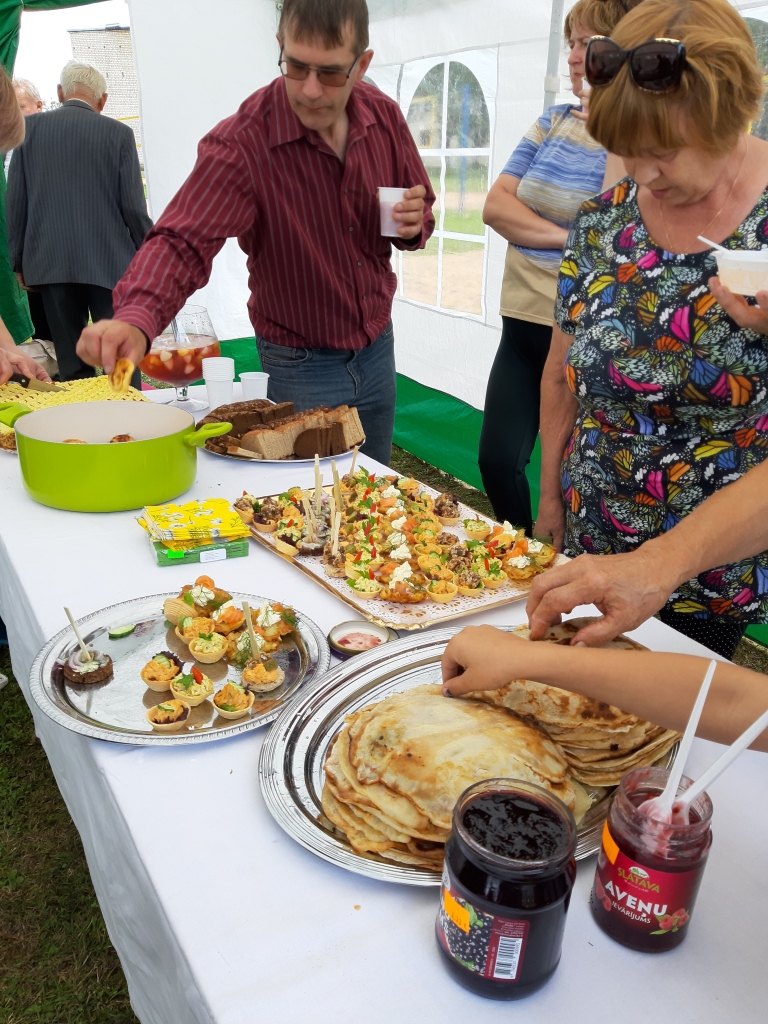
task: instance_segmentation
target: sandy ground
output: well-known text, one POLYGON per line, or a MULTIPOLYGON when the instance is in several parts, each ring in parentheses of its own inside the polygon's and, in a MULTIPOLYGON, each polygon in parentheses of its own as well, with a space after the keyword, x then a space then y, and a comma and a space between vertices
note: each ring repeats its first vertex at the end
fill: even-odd
MULTIPOLYGON (((463 253, 444 252, 443 256, 441 308, 445 308, 478 315, 482 313, 481 300, 483 269, 483 249, 479 249, 463 253)), ((433 306, 437 303, 437 283, 438 253, 434 250, 424 250, 417 252, 403 252, 402 288, 404 297, 433 306)))

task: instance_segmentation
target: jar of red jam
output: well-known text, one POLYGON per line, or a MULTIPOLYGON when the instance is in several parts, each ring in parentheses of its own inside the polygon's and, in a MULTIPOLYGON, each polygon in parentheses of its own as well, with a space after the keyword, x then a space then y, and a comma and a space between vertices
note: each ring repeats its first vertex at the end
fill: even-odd
MULTIPOLYGON (((685 938, 712 840, 711 826, 712 804, 705 792, 692 802, 688 825, 668 824, 654 820, 637 807, 663 791, 669 774, 665 768, 644 767, 631 770, 624 776, 616 793, 604 830, 591 898, 592 914, 602 929, 618 942, 633 949, 648 952, 662 952, 678 946, 685 938)), ((690 787, 691 780, 682 778, 679 793, 690 787)))
POLYGON ((452 831, 447 842, 436 931, 438 947, 452 977, 469 990, 492 999, 516 999, 529 995, 547 982, 559 963, 566 914, 575 877, 576 824, 570 810, 556 796, 541 787, 514 779, 494 779, 475 784, 464 792, 454 808, 452 831))

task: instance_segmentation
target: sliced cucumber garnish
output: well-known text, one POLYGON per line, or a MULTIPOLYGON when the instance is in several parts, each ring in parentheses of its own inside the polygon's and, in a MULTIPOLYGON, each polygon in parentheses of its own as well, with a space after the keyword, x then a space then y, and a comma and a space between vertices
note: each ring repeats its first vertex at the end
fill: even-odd
POLYGON ((119 626, 109 630, 108 635, 109 639, 121 639, 133 633, 136 628, 136 624, 129 624, 127 625, 119 626))

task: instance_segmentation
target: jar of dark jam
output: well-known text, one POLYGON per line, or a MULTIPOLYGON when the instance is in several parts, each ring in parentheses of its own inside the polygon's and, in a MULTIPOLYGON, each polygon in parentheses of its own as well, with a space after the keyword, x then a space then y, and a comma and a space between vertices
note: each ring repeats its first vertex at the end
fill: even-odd
POLYGON ((539 786, 513 779, 492 779, 471 786, 462 795, 454 809, 452 831, 447 842, 436 931, 438 947, 451 975, 461 984, 475 993, 494 999, 517 999, 531 994, 546 983, 559 963, 565 919, 575 878, 576 825, 570 810, 556 796, 539 786))
MULTIPOLYGON (((631 770, 622 779, 605 824, 591 898, 592 914, 602 929, 619 943, 639 951, 662 952, 678 946, 685 938, 712 840, 711 826, 712 804, 705 792, 695 799, 690 810, 690 824, 680 825, 658 822, 638 810, 639 805, 663 792, 668 776, 667 769, 644 767, 631 770)), ((691 779, 681 779, 680 794, 691 785, 691 779)))

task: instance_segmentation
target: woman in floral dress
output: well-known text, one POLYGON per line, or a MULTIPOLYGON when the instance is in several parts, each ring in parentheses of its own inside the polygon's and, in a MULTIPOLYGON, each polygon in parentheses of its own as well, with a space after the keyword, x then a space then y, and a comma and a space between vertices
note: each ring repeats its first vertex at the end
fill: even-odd
MULTIPOLYGON (((593 90, 588 127, 599 143, 623 156, 630 177, 582 206, 563 254, 553 343, 542 386, 542 497, 536 532, 548 534, 569 554, 626 552, 673 527, 710 495, 768 457, 768 317, 718 286, 714 253, 697 235, 714 238, 728 249, 760 249, 768 244, 768 144, 746 133, 762 92, 761 74, 746 25, 725 0, 646 0, 614 30, 614 50, 625 57, 609 82, 593 90), (634 61, 627 52, 644 43, 654 60, 634 61), (660 43, 669 39, 679 41, 674 60, 660 43), (637 86, 636 80, 663 88, 653 93, 637 86), (641 78, 650 66, 655 82, 641 78)), ((747 623, 768 620, 768 553, 708 571, 678 587, 660 613, 663 620, 730 657, 747 623)), ((597 75, 610 63, 595 61, 597 75)))

